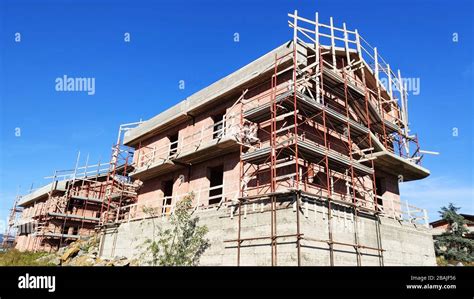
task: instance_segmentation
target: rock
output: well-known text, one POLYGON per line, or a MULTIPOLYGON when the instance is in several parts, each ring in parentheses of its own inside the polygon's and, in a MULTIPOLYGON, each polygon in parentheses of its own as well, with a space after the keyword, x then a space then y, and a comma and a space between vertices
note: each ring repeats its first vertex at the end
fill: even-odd
POLYGON ((132 261, 131 259, 129 266, 140 266, 140 263, 138 259, 133 259, 132 261))
POLYGON ((62 247, 54 253, 40 257, 36 260, 41 264, 44 264, 66 266, 127 266, 131 264, 130 260, 123 256, 118 256, 111 259, 103 259, 99 258, 99 240, 98 236, 91 236, 86 239, 80 239, 70 243, 67 247, 62 247))
POLYGON ((67 249, 61 257, 61 261, 64 262, 68 260, 70 258, 76 255, 80 250, 78 247, 71 247, 67 249))
POLYGON ((50 265, 60 265, 61 263, 60 259, 57 254, 53 253, 52 254, 46 255, 39 258, 36 261, 41 264, 50 265))
POLYGON ((48 261, 47 262, 47 263, 52 265, 59 266, 61 265, 61 261, 57 255, 52 255, 48 261))
POLYGON ((97 254, 98 252, 98 248, 93 246, 89 247, 89 248, 87 252, 90 254, 94 253, 97 254))
POLYGON ((61 263, 61 261, 59 257, 57 256, 55 256, 48 262, 54 265, 59 266, 61 263))
POLYGON ((463 266, 465 265, 461 262, 459 262, 455 265, 458 266, 463 266))
POLYGON ((35 260, 39 263, 47 263, 50 259, 51 258, 50 255, 46 255, 44 256, 43 256, 35 260))
POLYGON ((127 260, 127 257, 123 256, 115 256, 113 259, 113 261, 120 261, 127 260))
POLYGON ((106 260, 96 259, 94 266, 105 266, 107 265, 107 261, 106 260))
POLYGON ((68 247, 62 247, 55 253, 60 256, 63 255, 67 248, 68 247))
POLYGON ((80 245, 79 240, 75 240, 77 241, 72 242, 67 246, 69 247, 78 247, 79 249, 80 245))
POLYGON ((129 261, 125 259, 126 260, 117 260, 113 261, 113 266, 117 266, 121 267, 128 266, 130 265, 130 261, 129 261))
POLYGON ((78 256, 71 260, 69 264, 69 265, 76 266, 91 266, 95 264, 95 260, 85 255, 81 255, 83 256, 78 256))
POLYGON ((129 266, 131 262, 127 257, 123 256, 115 256, 113 259, 108 261, 107 264, 108 265, 113 266, 117 266, 121 267, 125 266, 129 266))
POLYGON ((49 255, 45 255, 35 260, 39 263, 42 264, 52 264, 53 259, 57 258, 55 254, 47 254, 49 255))

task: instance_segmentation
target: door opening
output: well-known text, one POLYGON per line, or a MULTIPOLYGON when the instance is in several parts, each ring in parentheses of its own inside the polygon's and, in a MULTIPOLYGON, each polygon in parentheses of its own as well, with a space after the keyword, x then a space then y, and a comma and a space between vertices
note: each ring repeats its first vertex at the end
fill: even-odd
POLYGON ((215 167, 209 168, 209 179, 210 183, 209 198, 209 205, 217 204, 221 201, 222 197, 223 187, 222 189, 223 179, 223 165, 215 167))
POLYGON ((163 213, 168 214, 170 213, 171 209, 172 200, 173 186, 173 180, 167 180, 162 183, 163 199, 163 204, 162 202, 163 208, 163 213))
POLYGON ((215 115, 211 118, 213 118, 214 125, 213 130, 213 139, 218 139, 223 137, 224 133, 224 118, 225 114, 223 113, 215 115))
POLYGON ((169 157, 173 157, 177 154, 178 144, 178 133, 175 134, 168 137, 170 141, 170 144, 169 157))

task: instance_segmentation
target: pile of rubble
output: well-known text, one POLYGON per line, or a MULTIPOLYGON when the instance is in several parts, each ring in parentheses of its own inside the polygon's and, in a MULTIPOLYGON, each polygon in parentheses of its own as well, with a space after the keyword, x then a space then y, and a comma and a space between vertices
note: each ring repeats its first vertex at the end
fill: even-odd
POLYGON ((97 235, 85 239, 78 240, 65 247, 61 248, 56 252, 42 257, 36 260, 42 264, 47 264, 61 266, 135 266, 139 264, 136 260, 130 260, 125 257, 116 257, 112 259, 98 258, 99 240, 97 235))

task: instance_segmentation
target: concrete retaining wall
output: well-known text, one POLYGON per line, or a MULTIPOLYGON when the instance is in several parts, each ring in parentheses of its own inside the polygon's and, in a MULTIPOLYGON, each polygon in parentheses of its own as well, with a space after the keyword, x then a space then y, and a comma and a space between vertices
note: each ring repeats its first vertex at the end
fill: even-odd
MULTIPOLYGON (((415 265, 430 266, 436 264, 431 231, 427 228, 400 222, 394 219, 381 217, 379 224, 381 246, 384 250, 383 255, 383 265, 415 265)), ((200 265, 219 266, 237 265, 237 242, 223 242, 238 239, 238 215, 230 216, 230 206, 219 210, 201 211, 195 214, 200 218, 199 223, 208 227, 209 231, 207 235, 211 245, 200 259, 200 265)), ((300 211, 300 233, 304 235, 301 244, 301 265, 314 266, 323 266, 330 265, 330 249, 327 242, 329 233, 327 207, 324 203, 303 205, 300 211)), ((143 251, 143 243, 146 238, 151 238, 154 230, 165 227, 170 224, 167 218, 155 218, 124 223, 113 229, 106 230, 101 239, 101 255, 106 257, 121 256, 137 259, 143 251)), ((359 245, 378 249, 377 227, 375 218, 368 215, 354 216, 348 208, 335 206, 331 209, 333 242, 355 244, 356 230, 359 245)), ((293 235, 277 239, 277 265, 297 266, 296 225, 296 212, 292 201, 278 202, 277 219, 277 235, 293 235)), ((269 237, 271 230, 271 215, 269 205, 249 204, 246 209, 242 207, 241 228, 241 238, 269 237)), ((270 239, 242 241, 240 251, 240 265, 248 266, 252 265, 261 266, 271 265, 271 252, 270 239)), ((333 249, 333 265, 338 266, 357 266, 357 254, 354 246, 342 245, 335 243, 333 249)), ((376 250, 360 248, 360 265, 380 265, 381 262, 376 250)))

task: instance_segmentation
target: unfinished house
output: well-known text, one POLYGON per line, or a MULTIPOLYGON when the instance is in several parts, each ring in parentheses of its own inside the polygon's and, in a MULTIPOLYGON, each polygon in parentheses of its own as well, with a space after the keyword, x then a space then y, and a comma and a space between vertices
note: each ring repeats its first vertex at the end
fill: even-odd
MULTIPOLYGON (((127 168, 127 164, 119 161, 123 153, 116 147, 113 154, 111 162, 91 165, 78 166, 78 162, 73 170, 55 171, 51 183, 22 196, 18 202, 18 206, 23 208, 20 219, 13 225, 17 230, 17 234, 15 248, 24 251, 54 251, 78 239, 86 237, 95 233, 96 228, 104 223, 119 219, 110 219, 120 204, 128 205, 135 202, 137 185, 130 183, 127 173, 131 168, 127 168)), ((76 161, 79 162, 80 153, 76 161)))
POLYGON ((135 256, 137 245, 152 233, 156 218, 161 219, 160 225, 166 227, 176 203, 192 193, 194 212, 209 229, 208 236, 212 244, 201 259, 202 265, 435 265, 434 249, 426 211, 411 205, 402 199, 399 190, 399 182, 423 179, 430 174, 423 166, 417 136, 410 132, 408 125, 407 93, 400 72, 395 72, 379 53, 360 36, 357 30, 335 27, 331 18, 329 24, 320 23, 317 13, 313 20, 300 17, 296 13, 288 15, 294 38, 237 71, 192 95, 176 105, 129 131, 124 140, 125 145, 135 148, 131 177, 143 181, 136 204, 122 207, 120 219, 114 227, 103 230, 100 253, 105 256, 135 256), (154 207, 157 211, 153 216, 145 213, 143 207, 154 207))
POLYGON ((403 201, 399 191, 399 182, 424 179, 430 172, 421 165, 422 160, 417 137, 408 128, 407 92, 400 71, 395 72, 373 47, 368 44, 357 31, 334 26, 332 17, 329 24, 320 23, 317 13, 314 19, 301 18, 296 12, 289 15, 293 39, 129 131, 124 140, 125 145, 135 148, 131 177, 144 181, 136 203, 120 208, 121 215, 114 227, 102 230, 100 254, 104 256, 137 256, 137 245, 152 234, 157 219, 160 226, 166 227, 176 203, 185 196, 193 195, 193 211, 209 229, 210 247, 201 259, 203 265, 435 265, 434 249, 426 211, 403 201), (144 211, 143 207, 153 207, 158 211, 151 216, 144 211))
POLYGON ((54 175, 52 183, 22 197, 18 205, 23 208, 20 233, 16 245, 21 250, 34 249, 53 250, 96 230, 101 234, 100 255, 106 257, 120 256, 135 257, 140 255, 140 245, 156 231, 156 226, 167 227, 177 202, 190 195, 193 201, 193 212, 209 230, 210 247, 201 258, 201 265, 435 265, 434 247, 426 211, 408 203, 399 192, 399 182, 424 179, 430 172, 421 165, 422 157, 417 138, 408 128, 408 95, 400 71, 396 72, 356 30, 335 26, 331 17, 328 25, 320 22, 317 14, 311 19, 299 17, 296 12, 289 15, 292 39, 235 72, 190 96, 176 105, 135 127, 124 128, 123 145, 120 130, 117 145, 105 169, 76 166, 73 172, 54 175))

